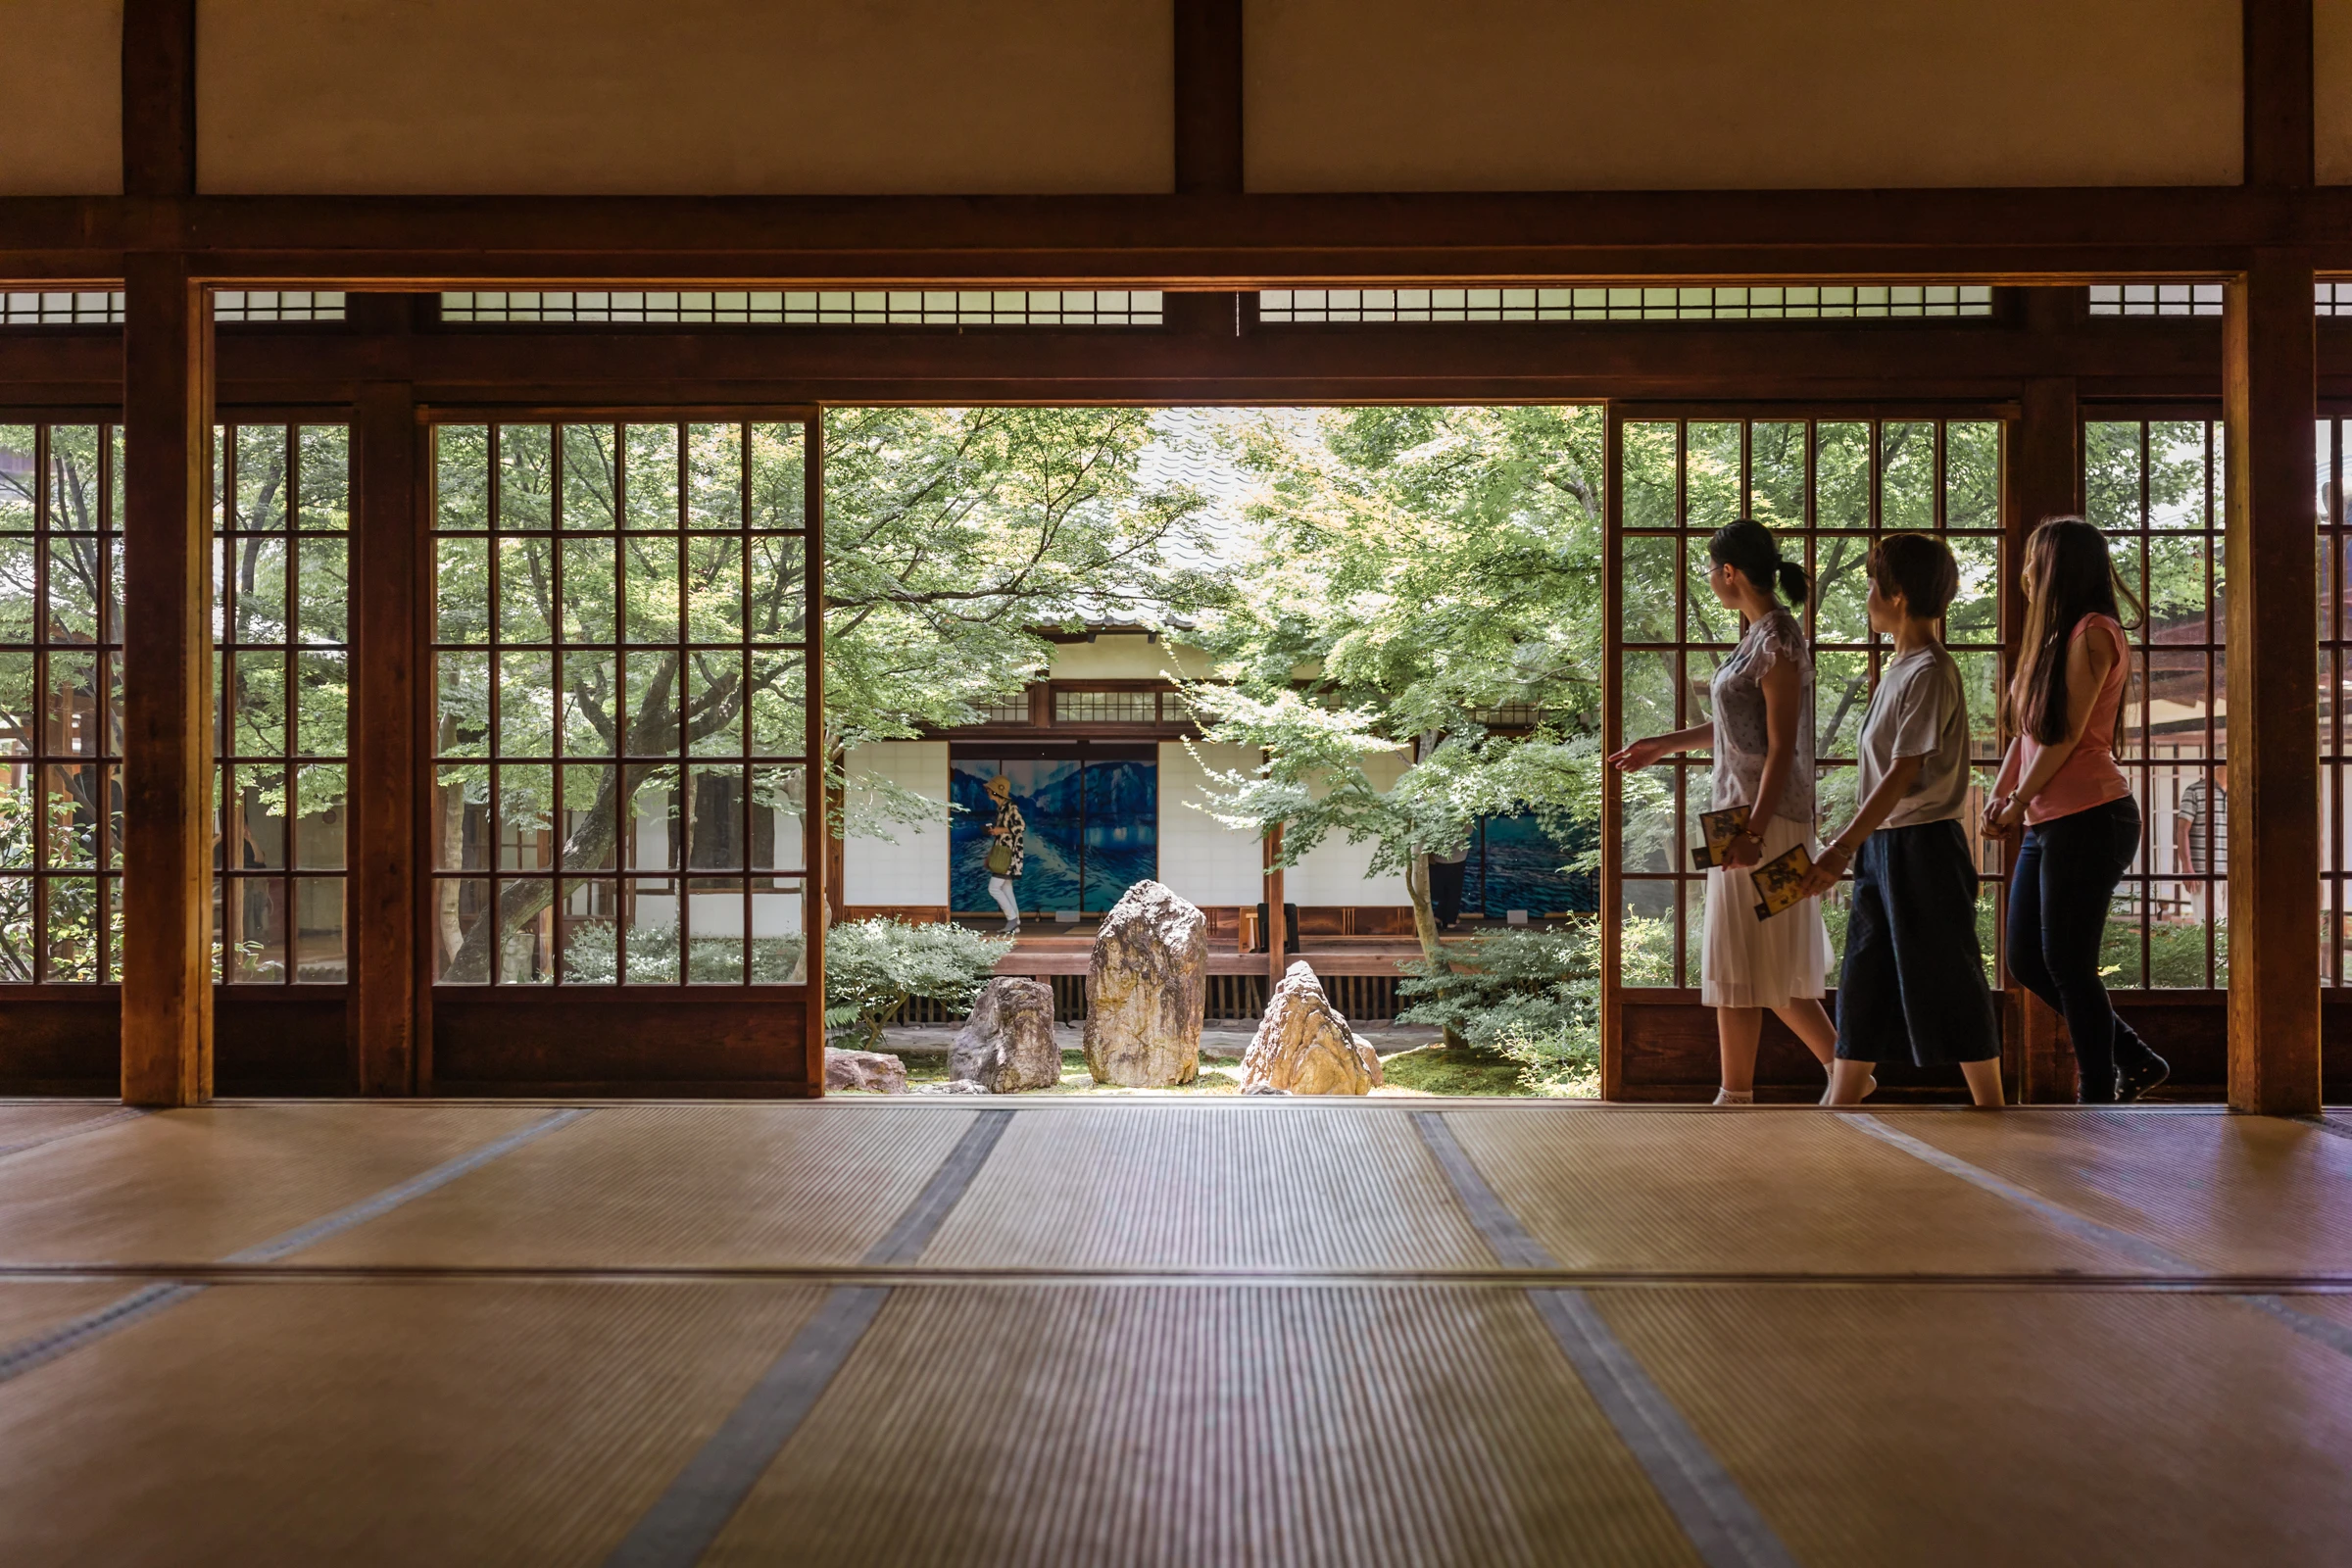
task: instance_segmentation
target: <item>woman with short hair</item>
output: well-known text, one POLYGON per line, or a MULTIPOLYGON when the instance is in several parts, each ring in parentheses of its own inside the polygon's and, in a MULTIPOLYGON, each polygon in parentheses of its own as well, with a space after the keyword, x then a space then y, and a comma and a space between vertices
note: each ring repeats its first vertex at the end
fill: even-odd
POLYGON ((1716 1104, 1752 1103, 1756 1055, 1765 1011, 1772 1011, 1827 1068, 1837 1036, 1821 1002, 1832 955, 1817 897, 1807 897, 1777 914, 1761 917, 1751 869, 1814 839, 1815 790, 1811 651, 1791 605, 1802 609, 1811 585, 1802 567, 1784 560, 1770 531, 1743 517, 1718 530, 1709 542, 1709 584, 1721 604, 1742 616, 1741 638, 1714 672, 1712 722, 1628 744, 1608 760, 1622 771, 1639 770, 1675 752, 1713 751, 1712 809, 1746 807, 1749 824, 1708 875, 1701 965, 1701 1001, 1716 1009, 1722 1078, 1716 1104))
POLYGON ((2113 893, 2140 846, 2141 813, 2114 755, 2131 662, 2118 602, 2133 602, 2117 575, 2105 537, 2081 516, 2057 516, 2039 523, 2028 542, 2022 580, 2028 604, 2021 662, 2004 697, 2006 723, 2014 736, 1984 817, 1985 834, 2006 839, 2024 831, 2011 873, 2007 962, 2016 979, 2065 1017, 2081 1075, 2081 1100, 2090 1103, 2128 1102, 2166 1080, 2170 1066, 2117 1016, 2099 974, 2100 953, 2113 893))
POLYGON ((1958 1065, 1979 1108, 2002 1105, 1999 1030, 1976 931, 1979 874, 1961 822, 1970 793, 1969 719, 1961 671, 1939 636, 1940 621, 1959 582, 1958 564, 1942 540, 1917 532, 1886 535, 1867 558, 1869 624, 1891 640, 1893 656, 1880 672, 1859 733, 1857 808, 1847 827, 1824 848, 1806 886, 1816 896, 1830 891, 1849 864, 1854 870, 1844 956, 1838 991, 1836 1053, 1829 1104, 1854 1104, 1869 1091, 1874 1062, 1891 1056, 1925 1066, 1958 1065))

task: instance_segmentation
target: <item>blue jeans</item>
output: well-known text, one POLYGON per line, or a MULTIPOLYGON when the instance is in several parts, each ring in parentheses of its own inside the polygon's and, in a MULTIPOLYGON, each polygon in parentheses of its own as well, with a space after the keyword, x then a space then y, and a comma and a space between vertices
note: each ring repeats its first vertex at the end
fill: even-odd
POLYGON ((2141 820, 2136 802, 2127 797, 2028 827, 2012 872, 2008 915, 2008 964, 2019 983, 2065 1017, 2081 1075, 2081 1099, 2085 1102, 2112 1102, 2116 1097, 2116 1065, 2119 1054, 2135 1063, 2153 1053, 2115 1013, 2098 972, 2101 946, 2113 893, 2138 848, 2141 820))

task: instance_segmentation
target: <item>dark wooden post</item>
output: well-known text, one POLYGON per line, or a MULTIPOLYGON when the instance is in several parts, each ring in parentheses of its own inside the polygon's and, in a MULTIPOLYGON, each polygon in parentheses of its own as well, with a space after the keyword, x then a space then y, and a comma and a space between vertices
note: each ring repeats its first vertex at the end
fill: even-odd
POLYGON ((209 304, 183 255, 133 254, 125 262, 124 417, 126 454, 124 663, 125 764, 122 1080, 125 1103, 161 1106, 200 1104, 212 1097, 212 738, 208 488, 213 339, 209 304))
POLYGON ((1287 921, 1285 917, 1285 872, 1279 862, 1283 835, 1282 824, 1276 823, 1264 840, 1264 887, 1267 914, 1265 922, 1268 959, 1268 1003, 1272 1000, 1273 989, 1280 984, 1286 969, 1287 921))
MULTIPOLYGON (((357 483, 350 577, 354 630, 351 741, 353 832, 350 837, 351 974, 349 1024, 354 1081, 361 1095, 411 1095, 419 1089, 420 996, 426 984, 419 967, 418 728, 421 722, 416 665, 424 564, 418 515, 419 432, 412 387, 404 382, 372 382, 361 387, 356 421, 357 483)), ((407 306, 404 296, 354 296, 355 316, 362 306, 407 306)))
POLYGON ((2230 1102, 2237 1110, 2270 1114, 2306 1114, 2320 1107, 2318 697, 2309 631, 2315 602, 2317 355, 2313 265, 2301 252, 2261 250, 2226 291, 2224 342, 2228 508, 2225 546, 2229 789, 2230 1102))
MULTIPOLYGON (((2043 517, 2079 513, 2082 506, 2080 415, 2076 382, 2062 378, 2036 378, 2023 384, 2019 418, 2012 427, 2004 470, 2002 621, 2011 652, 2002 676, 2012 671, 2025 619, 2022 574, 2025 541, 2043 517)), ((2078 1099, 2078 1074, 2070 1050, 2060 1040, 2058 1015, 2011 979, 2003 968, 2014 1002, 2006 1015, 2015 1021, 2014 1037, 2003 1044, 2015 1099, 2023 1102, 2072 1102, 2078 1099)), ((2082 305, 2081 289, 2027 290, 2028 322, 2036 330, 2059 330, 2082 305)))
MULTIPOLYGON (((804 1024, 806 1081, 808 1095, 821 1095, 825 1080, 825 927, 838 911, 843 862, 842 840, 831 831, 829 790, 805 785, 805 799, 810 808, 805 823, 804 863, 807 868, 803 915, 806 987, 804 1024)), ((807 420, 804 581, 806 585, 805 755, 813 769, 825 759, 827 725, 824 699, 826 609, 824 560, 824 416, 822 408, 810 411, 807 420)))

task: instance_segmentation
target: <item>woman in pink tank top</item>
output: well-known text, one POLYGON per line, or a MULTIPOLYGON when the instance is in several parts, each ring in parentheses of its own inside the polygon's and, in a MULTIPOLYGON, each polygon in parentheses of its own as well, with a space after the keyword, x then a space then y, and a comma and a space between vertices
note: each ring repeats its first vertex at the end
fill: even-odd
POLYGON ((2132 1100, 2169 1076, 2169 1065, 2117 1017, 2098 973, 2101 945, 2114 889, 2140 847, 2141 813, 2113 753, 2132 662, 2117 601, 2132 602, 2116 575, 2105 537, 2082 518, 2068 516, 2043 520, 2028 541, 2022 577, 2029 609, 2020 664, 2003 699, 2006 724, 2014 736, 1985 814, 1985 832, 2000 839, 2024 832, 2012 866, 2008 922, 2009 968, 2020 983, 2065 1016, 2081 1073, 2081 1099, 2091 1104, 2132 1100))

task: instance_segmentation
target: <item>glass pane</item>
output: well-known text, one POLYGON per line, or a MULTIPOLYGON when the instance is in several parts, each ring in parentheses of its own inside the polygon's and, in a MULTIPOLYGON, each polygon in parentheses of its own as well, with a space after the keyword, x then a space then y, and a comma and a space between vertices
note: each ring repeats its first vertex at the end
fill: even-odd
POLYGON ((297 983, 325 984, 342 983, 348 978, 345 928, 345 884, 341 877, 300 877, 291 884, 295 917, 293 937, 297 983))
POLYGON ((621 774, 612 766, 564 766, 560 775, 563 792, 564 867, 570 870, 612 869, 616 863, 619 836, 616 804, 621 774))
POLYGON ((445 766, 437 768, 432 830, 435 868, 450 870, 487 869, 490 849, 485 832, 489 780, 487 769, 445 766))
POLYGON ((624 427, 626 462, 625 484, 625 525, 631 529, 675 530, 680 526, 680 510, 677 430, 673 425, 634 424, 624 427))
POLYGON ((499 933, 498 982, 511 985, 541 985, 555 983, 554 948, 556 916, 552 904, 553 884, 544 878, 497 883, 495 919, 499 933))
POLYGON ((1750 426, 1750 515, 1774 528, 1796 529, 1804 525, 1805 455, 1806 426, 1800 421, 1758 421, 1750 426))
POLYGON ((554 751, 554 654, 546 652, 499 654, 500 684, 498 693, 497 753, 502 757, 551 758, 554 751))
POLYGON ((488 428, 480 425, 441 425, 433 431, 436 465, 436 527, 452 531, 481 531, 488 527, 488 428))
POLYGON ((47 543, 48 571, 47 594, 49 640, 55 643, 93 643, 98 640, 100 604, 105 580, 104 542, 97 535, 80 536, 53 536, 47 543))
POLYGON ((562 560, 563 637, 569 643, 610 644, 617 639, 614 607, 618 576, 616 541, 607 538, 568 538, 563 541, 562 560))
POLYGON ((690 424, 686 430, 688 480, 687 526, 692 529, 737 530, 745 526, 743 426, 732 424, 690 424))
POLYGON ((1947 539, 1959 570, 1959 589, 1946 613, 1945 635, 1947 643, 1957 646, 1972 644, 1992 646, 1998 643, 2000 539, 1993 536, 1954 536, 1947 539))
POLYGON ((701 756, 738 756, 743 752, 745 655, 737 651, 699 650, 687 657, 686 743, 690 754, 701 756))
POLYGON ((29 645, 35 642, 39 612, 37 541, 29 536, 0 535, 0 644, 29 645))
POLYGON ((1675 704, 1674 654, 1668 653, 1628 653, 1622 659, 1620 708, 1623 740, 1629 742, 1679 728, 1675 704))
POLYGON ((281 531, 286 528, 290 498, 287 492, 287 429, 279 426, 233 426, 236 473, 229 525, 236 530, 281 531))
POLYGON ((1675 508, 1676 482, 1676 426, 1670 422, 1626 423, 1622 428, 1623 517, 1626 528, 1672 529, 1679 525, 1675 508))
POLYGON ((687 542, 686 603, 687 607, 687 641, 698 643, 732 643, 744 640, 746 540, 741 536, 695 536, 687 542))
POLYGON ((56 983, 93 983, 102 979, 102 946, 98 929, 100 881, 94 877, 50 878, 44 883, 47 907, 47 937, 41 978, 56 983))
POLYGON ((639 644, 676 644, 679 640, 680 590, 678 541, 674 535, 660 537, 639 535, 626 538, 622 551, 626 588, 626 641, 639 644))
POLYGON ((1867 710, 1871 684, 1868 655, 1857 652, 1822 652, 1816 658, 1816 756, 1820 759, 1854 757, 1861 722, 1867 710))
POLYGON ((1994 530, 1999 527, 1999 424, 1987 421, 1953 421, 1945 425, 1945 522, 1946 528, 1994 530))
POLYGON ((304 530, 337 532, 345 531, 349 524, 349 430, 341 425, 308 425, 297 429, 299 488, 297 523, 304 530))
POLYGON ((800 757, 808 755, 807 735, 807 669, 802 654, 768 653, 756 655, 752 661, 751 750, 755 757, 800 757))
POLYGON ((311 537, 301 542, 298 565, 300 588, 299 617, 301 640, 315 644, 344 645, 348 640, 347 546, 340 537, 311 537))
POLYGON ((1816 527, 1864 529, 1869 525, 1870 463, 1870 427, 1865 423, 1821 423, 1816 428, 1816 527))
POLYGON ((487 653, 444 653, 438 656, 436 690, 439 736, 436 749, 441 755, 469 757, 488 756, 490 666, 487 653))
POLYGON ((680 865, 682 804, 678 797, 676 767, 651 768, 640 783, 636 768, 627 769, 625 776, 632 789, 626 787, 617 807, 624 836, 622 863, 633 869, 671 869, 680 865))
POLYGON ((1935 423, 1924 421, 1887 421, 1881 426, 1881 524, 1888 528, 1933 526, 1936 490, 1934 460, 1935 423))
POLYGON ((749 848, 751 868, 761 871, 800 870, 806 867, 807 770, 802 766, 759 766, 751 769, 752 793, 749 848))
POLYGON ((806 540, 802 535, 754 536, 750 542, 749 612, 751 638, 757 642, 802 642, 806 639, 805 616, 806 540))
POLYGON ((2202 534, 2159 534, 2148 537, 2145 550, 2147 576, 2145 606, 2149 619, 2141 634, 2153 642, 2201 643, 2209 640, 2207 631, 2206 569, 2208 548, 2219 546, 2218 538, 2202 534))
POLYGON ((1674 905, 1672 884, 1642 881, 1624 884, 1620 954, 1621 983, 1628 987, 1665 987, 1674 984, 1672 924, 1674 905))
POLYGON ((806 526, 806 452, 804 427, 798 422, 751 426, 751 446, 749 525, 756 529, 796 530, 806 526))
POLYGON ((489 642, 489 544, 483 539, 442 538, 436 542, 436 640, 444 643, 476 644, 489 642))
POLYGON ((2086 518, 2101 528, 2136 528, 2141 520, 2140 426, 2134 422, 2086 422, 2082 430, 2086 518))
POLYGON ((340 757, 348 755, 348 730, 349 656, 342 652, 304 652, 295 656, 299 683, 297 754, 318 757, 340 757))
POLYGON ((552 526, 553 481, 551 458, 551 428, 544 426, 508 424, 498 427, 498 527, 507 532, 542 531, 552 526))
POLYGON ((38 520, 36 506, 38 463, 36 428, 32 426, 0 424, 0 534, 13 533, 30 534, 36 531, 38 520))
POLYGON ((240 645, 282 646, 289 637, 289 573, 291 563, 287 541, 275 537, 248 536, 230 541, 232 581, 229 586, 234 641, 240 645))
POLYGON ((616 658, 609 653, 565 652, 562 657, 563 749, 566 756, 599 757, 615 755, 615 722, 614 700, 616 658))
POLYGON ((309 764, 296 769, 295 863, 306 870, 341 870, 345 863, 345 825, 347 818, 346 770, 342 764, 309 764))
POLYGON ((611 985, 617 981, 616 908, 618 889, 610 881, 566 881, 563 884, 557 920, 563 945, 562 983, 568 984, 611 985))
POLYGON ((1628 643, 1667 643, 1675 640, 1675 615, 1676 541, 1672 538, 1636 536, 1623 539, 1622 593, 1623 636, 1628 643))
POLYGON ((226 880, 227 904, 225 932, 228 947, 227 983, 281 983, 286 977, 286 883, 276 878, 232 877, 226 880))
POLYGON ((1816 609, 1817 641, 1823 644, 1868 644, 1870 633, 1867 612, 1869 535, 1849 533, 1816 535, 1814 598, 1816 609))
POLYGON ((497 866, 501 869, 548 869, 554 867, 556 847, 553 835, 555 772, 550 764, 508 764, 501 768, 498 780, 500 828, 497 866))
POLYGON ((612 530, 618 525, 614 505, 613 454, 614 428, 611 425, 564 425, 563 430, 564 480, 562 497, 564 528, 580 530, 612 530))
POLYGON ((2143 988, 2146 983, 2141 947, 2142 925, 2139 895, 2133 882, 2127 880, 2114 897, 2102 941, 2100 960, 2103 981, 2110 990, 2143 988))
POLYGON ((676 984, 679 980, 679 897, 675 880, 639 880, 624 883, 623 936, 626 953, 626 981, 632 984, 676 984))
POLYGON ((1738 421, 1692 422, 1687 426, 1686 487, 1687 528, 1710 533, 1739 516, 1741 497, 1740 463, 1741 426, 1738 421))
POLYGON ((555 601, 552 542, 543 538, 500 540, 498 551, 498 640, 510 644, 545 644, 553 641, 553 610, 555 601))
POLYGON ((752 980, 754 984, 807 984, 805 889, 798 879, 786 877, 755 877, 752 884, 751 944, 752 980))
MULTIPOLYGON (((34 907, 36 881, 28 875, 0 875, 0 983, 28 984, 37 982, 35 957, 36 924, 34 907)), ((7 810, 15 798, 0 794, 0 813, 7 810)))
POLYGON ((2206 425, 2200 421, 2161 421, 2150 424, 2147 463, 2149 527, 2164 529, 2201 529, 2207 526, 2205 456, 2206 425))
POLYGON ((687 981, 691 984, 742 984, 747 955, 747 896, 744 884, 736 879, 697 878, 689 884, 686 912, 687 932, 687 981))
POLYGON ((490 883, 484 879, 448 880, 435 882, 436 909, 435 974, 438 982, 456 984, 485 984, 489 981, 490 961, 489 930, 486 920, 490 905, 490 883))

